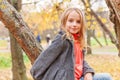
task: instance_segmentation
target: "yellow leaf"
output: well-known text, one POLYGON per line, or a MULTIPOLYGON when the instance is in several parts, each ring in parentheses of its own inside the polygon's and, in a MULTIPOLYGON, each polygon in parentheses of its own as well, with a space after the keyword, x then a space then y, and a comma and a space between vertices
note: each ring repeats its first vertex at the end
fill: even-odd
POLYGON ((87 23, 87 26, 90 26, 91 24, 91 22, 89 20, 87 23))
POLYGON ((87 8, 87 12, 90 12, 91 11, 90 8, 87 8))
POLYGON ((5 9, 6 7, 6 6, 2 4, 0 5, 1 9, 5 9))
POLYGON ((96 25, 98 23, 95 21, 93 21, 93 24, 96 25))
POLYGON ((104 18, 101 19, 103 23, 106 23, 108 21, 104 18))
POLYGON ((85 17, 87 18, 85 19, 90 20, 91 19, 91 15, 89 15, 85 17))

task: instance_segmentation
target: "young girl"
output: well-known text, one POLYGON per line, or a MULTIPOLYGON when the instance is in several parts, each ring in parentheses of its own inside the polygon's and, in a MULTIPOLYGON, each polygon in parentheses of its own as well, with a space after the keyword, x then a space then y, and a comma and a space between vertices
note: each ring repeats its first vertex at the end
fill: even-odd
POLYGON ((61 30, 52 42, 50 46, 40 54, 34 63, 31 69, 31 73, 34 79, 35 80, 111 80, 111 78, 109 74, 101 74, 94 75, 94 71, 87 63, 84 59, 84 51, 83 49, 85 41, 84 36, 85 31, 84 28, 85 28, 84 23, 84 17, 81 11, 77 8, 70 8, 66 10, 65 10, 62 15, 61 22, 61 26, 60 24, 61 30))

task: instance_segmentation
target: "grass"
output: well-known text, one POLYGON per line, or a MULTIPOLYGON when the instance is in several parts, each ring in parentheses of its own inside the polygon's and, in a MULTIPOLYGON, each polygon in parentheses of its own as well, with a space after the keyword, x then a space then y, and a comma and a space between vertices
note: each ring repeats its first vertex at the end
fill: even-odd
MULTIPOLYGON (((10 68, 12 66, 12 62, 10 53, 9 52, 5 53, 7 52, 4 53, 0 52, 0 69, 10 68)), ((30 62, 27 56, 26 55, 25 53, 23 56, 25 64, 29 63, 30 62)))
POLYGON ((5 68, 9 68, 11 65, 11 58, 10 53, 0 53, 0 68, 4 69, 5 68))
POLYGON ((11 58, 1 57, 0 55, 0 68, 3 68, 1 69, 6 68, 7 68, 11 66, 11 58))
MULTIPOLYGON (((99 37, 97 38, 98 40, 103 46, 106 45, 105 40, 103 37, 99 37)), ((91 38, 91 45, 94 46, 100 46, 94 38, 91 38)), ((112 44, 110 39, 108 37, 107 40, 108 45, 111 45, 112 44)))

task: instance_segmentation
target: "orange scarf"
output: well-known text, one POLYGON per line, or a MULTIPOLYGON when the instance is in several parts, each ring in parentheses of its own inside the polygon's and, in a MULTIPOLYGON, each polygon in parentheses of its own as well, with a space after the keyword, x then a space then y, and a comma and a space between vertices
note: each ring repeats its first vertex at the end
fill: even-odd
POLYGON ((74 72, 75 76, 75 80, 79 80, 82 74, 83 69, 82 71, 83 65, 83 58, 82 49, 80 47, 80 43, 77 41, 76 41, 78 38, 78 34, 73 34, 74 40, 75 38, 74 45, 74 53, 75 57, 74 55, 75 63, 75 68, 74 66, 75 70, 75 74, 74 72))

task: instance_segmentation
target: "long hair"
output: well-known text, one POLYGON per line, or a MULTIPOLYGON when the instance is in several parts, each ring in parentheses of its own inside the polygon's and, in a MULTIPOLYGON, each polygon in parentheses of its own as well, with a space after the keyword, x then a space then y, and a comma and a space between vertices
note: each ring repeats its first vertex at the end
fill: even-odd
POLYGON ((65 27, 66 23, 67 20, 69 15, 72 11, 76 11, 80 16, 81 25, 80 23, 81 27, 78 34, 80 35, 78 40, 80 44, 80 47, 83 48, 85 44, 85 34, 84 36, 85 32, 85 22, 83 14, 81 10, 77 8, 69 8, 65 10, 61 16, 61 25, 60 26, 63 31, 65 31, 67 37, 70 38, 71 38, 72 35, 67 31, 65 27))

